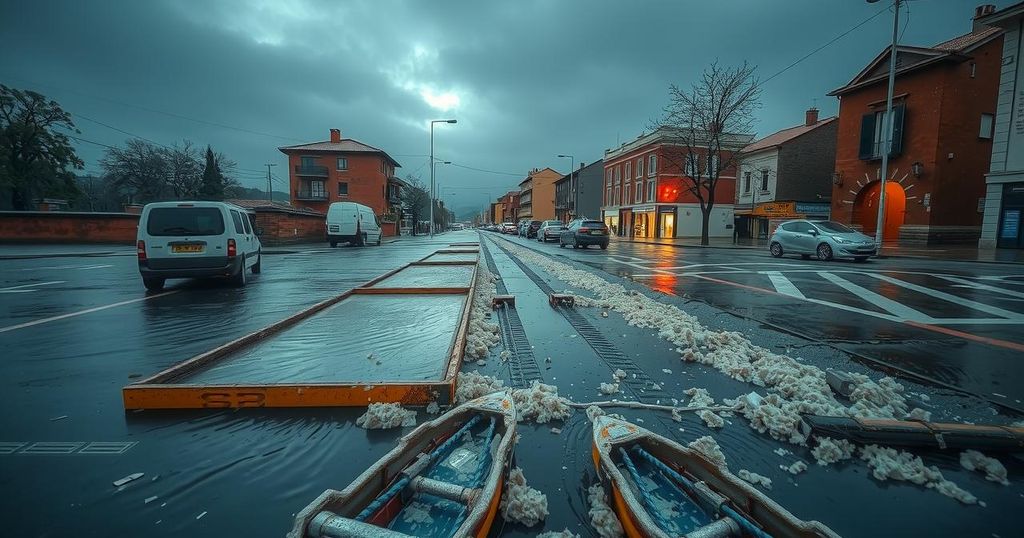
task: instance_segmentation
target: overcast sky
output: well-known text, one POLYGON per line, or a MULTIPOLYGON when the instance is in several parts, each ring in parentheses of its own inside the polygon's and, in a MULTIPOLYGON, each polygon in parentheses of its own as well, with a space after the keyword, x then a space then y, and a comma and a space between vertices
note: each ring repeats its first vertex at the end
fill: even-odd
MULTIPOLYGON (((861 0, 555 1, 289 1, 141 0, 120 2, 0 0, 0 83, 38 91, 56 100, 72 114, 84 140, 119 145, 132 134, 166 145, 184 138, 225 152, 239 163, 243 184, 265 188, 265 163, 276 163, 275 175, 287 182, 286 159, 277 146, 325 140, 331 127, 342 128, 343 135, 385 149, 403 165, 398 175, 412 174, 428 181, 429 119, 458 118, 458 124, 435 127, 435 155, 459 165, 512 174, 489 173, 439 165, 438 180, 453 207, 483 206, 487 194, 495 196, 515 186, 530 168, 550 166, 565 173, 570 163, 555 156, 569 153, 588 163, 600 158, 604 150, 639 135, 665 104, 668 84, 688 85, 711 60, 730 65, 751 62, 763 80, 886 7, 861 0)), ((837 113, 837 100, 824 94, 846 82, 885 47, 891 36, 892 14, 889 10, 765 84, 756 132, 759 137, 803 121, 804 110, 816 104, 825 116, 837 113)), ((976 0, 914 0, 901 15, 902 43, 927 46, 969 31, 976 0)), ((97 172, 104 147, 82 142, 77 145, 88 172, 97 172)), ((994 1, 999 9, 1013 2, 994 1)))

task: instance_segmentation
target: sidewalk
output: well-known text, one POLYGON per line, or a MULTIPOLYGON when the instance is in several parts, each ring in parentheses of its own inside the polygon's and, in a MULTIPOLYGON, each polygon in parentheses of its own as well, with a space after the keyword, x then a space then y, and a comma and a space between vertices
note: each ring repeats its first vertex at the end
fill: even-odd
MULTIPOLYGON (((986 250, 964 245, 897 245, 884 245, 878 258, 907 258, 1014 264, 1024 264, 1024 249, 990 249, 986 250)), ((701 246, 698 238, 632 238, 611 236, 613 241, 683 247, 756 250, 763 250, 767 252, 768 240, 744 238, 736 241, 724 238, 712 238, 709 245, 701 246)))
POLYGON ((135 256, 136 250, 134 245, 108 244, 0 244, 0 259, 22 259, 68 257, 131 256, 135 256))

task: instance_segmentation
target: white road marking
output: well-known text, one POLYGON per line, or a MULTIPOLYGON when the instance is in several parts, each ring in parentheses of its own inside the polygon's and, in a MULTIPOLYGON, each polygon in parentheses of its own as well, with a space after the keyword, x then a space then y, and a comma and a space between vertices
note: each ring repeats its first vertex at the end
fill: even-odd
POLYGON ((777 291, 782 294, 802 299, 806 298, 802 292, 786 277, 777 271, 767 271, 766 274, 777 291))
POLYGON ((929 288, 880 274, 866 273, 869 276, 887 282, 924 294, 963 306, 998 316, 1010 319, 1024 319, 1024 315, 997 307, 981 303, 929 288))
POLYGON ((976 282, 972 282, 961 278, 950 276, 940 276, 940 278, 956 283, 964 287, 984 290, 1019 298, 1024 298, 1024 293, 1012 290, 1010 290, 976 282))
MULTIPOLYGON (((37 291, 35 290, 21 290, 24 288, 32 288, 36 287, 41 286, 64 283, 66 281, 48 281, 50 282, 31 283, 22 285, 3 288, 0 288, 0 293, 9 292, 13 290, 32 291, 37 291)), ((15 291, 16 293, 21 291, 15 291)))
POLYGON ((903 319, 926 323, 934 323, 935 319, 923 313, 908 307, 898 302, 883 296, 829 272, 823 271, 818 272, 819 276, 857 296, 903 319))
POLYGON ((88 309, 50 317, 5 327, 0 327, 0 333, 12 331, 59 320, 104 310, 133 303, 165 296, 176 293, 181 290, 173 290, 153 295, 152 295, 88 309))

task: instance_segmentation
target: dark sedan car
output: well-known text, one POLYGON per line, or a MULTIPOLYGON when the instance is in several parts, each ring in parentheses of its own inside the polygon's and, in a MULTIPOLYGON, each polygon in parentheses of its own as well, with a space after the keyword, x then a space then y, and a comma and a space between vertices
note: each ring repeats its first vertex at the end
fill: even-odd
POLYGON ((542 223, 536 235, 539 242, 557 241, 561 232, 565 229, 565 225, 560 220, 549 220, 542 223))
POLYGON ((567 245, 571 245, 575 248, 585 248, 590 245, 599 245, 601 249, 607 249, 609 242, 609 231, 607 226, 603 223, 599 221, 581 219, 571 221, 565 229, 559 234, 559 246, 561 248, 567 245))

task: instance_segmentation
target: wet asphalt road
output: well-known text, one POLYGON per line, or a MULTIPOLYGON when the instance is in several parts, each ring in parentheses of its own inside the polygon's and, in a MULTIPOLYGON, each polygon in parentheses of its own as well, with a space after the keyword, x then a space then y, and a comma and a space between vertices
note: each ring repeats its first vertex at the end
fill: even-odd
MULTIPOLYGON (((225 535, 282 536, 290 526, 293 514, 326 488, 341 488, 389 449, 404 430, 364 431, 353 424, 362 409, 123 412, 121 386, 261 327, 455 241, 476 240, 476 233, 464 232, 364 249, 309 249, 265 258, 264 271, 241 290, 213 283, 173 282, 163 294, 145 294, 132 256, 0 260, 0 391, 4 414, 0 426, 0 513, 5 515, 5 533, 14 536, 225 535), (146 476, 118 491, 110 482, 137 471, 146 476)), ((911 534, 1013 535, 1018 527, 1014 512, 1023 494, 1015 479, 1024 469, 1017 459, 1004 459, 1014 485, 1006 489, 960 469, 955 454, 923 454, 928 464, 939 466, 946 476, 986 501, 989 508, 969 507, 907 483, 879 483, 867 478, 868 470, 858 463, 813 469, 795 478, 777 468, 798 458, 813 461, 806 451, 781 459, 770 451, 781 445, 748 429, 736 418, 716 435, 734 470, 745 467, 775 480, 772 496, 800 517, 822 520, 844 535, 911 534)), ((546 530, 570 529, 587 537, 585 490, 594 480, 587 419, 578 412, 552 433, 549 425, 523 425, 516 459, 533 485, 548 494, 551 510, 546 530)), ((552 313, 538 287, 500 250, 490 246, 502 279, 514 294, 530 342, 542 367, 543 379, 577 401, 601 399, 595 386, 610 379, 610 370, 562 317, 552 313)), ((715 398, 731 397, 751 389, 702 366, 683 368, 671 346, 646 331, 627 326, 617 315, 602 319, 595 308, 581 312, 652 378, 676 393, 691 386, 706 386, 715 398)), ((684 297, 662 296, 699 317, 710 327, 740 330, 759 345, 798 353, 813 364, 868 372, 831 346, 806 341, 684 297)), ((943 390, 907 383, 911 390, 928 394, 939 418, 983 421, 997 410, 943 390)), ((624 272, 641 275, 639 268, 616 262, 609 255, 641 257, 642 245, 615 245, 606 253, 560 251, 550 244, 540 249, 580 259, 609 280, 624 272)), ((680 425, 652 412, 626 412, 627 417, 684 442, 712 432, 687 416, 680 425)), ((701 281, 727 308, 760 298, 739 288, 728 293, 701 281)), ((508 367, 497 361, 498 346, 482 371, 509 380, 508 367)), ((531 536, 540 530, 497 524, 493 535, 531 536)), ((636 289, 659 288, 652 277, 636 277, 636 289)), ((797 323, 813 320, 791 305, 797 323)), ((771 303, 755 303, 744 314, 761 311, 771 303)), ((722 255, 736 264, 735 253, 722 255)))
POLYGON ((553 255, 563 256, 611 274, 631 279, 655 290, 700 301, 816 341, 827 342, 847 352, 873 360, 938 384, 959 388, 997 403, 1024 410, 1024 370, 1020 363, 1024 355, 1024 265, 895 258, 877 259, 864 263, 804 260, 797 256, 774 259, 764 250, 679 247, 613 241, 606 252, 593 247, 579 250, 503 236, 553 255))

